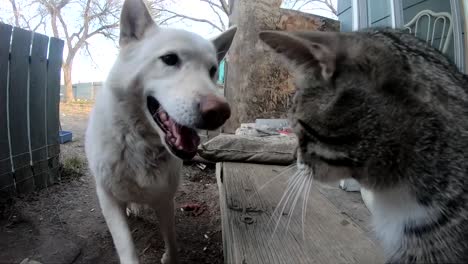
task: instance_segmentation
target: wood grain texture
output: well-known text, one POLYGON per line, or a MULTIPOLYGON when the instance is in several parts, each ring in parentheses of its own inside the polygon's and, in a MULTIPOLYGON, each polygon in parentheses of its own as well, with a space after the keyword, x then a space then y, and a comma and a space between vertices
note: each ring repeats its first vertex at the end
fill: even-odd
POLYGON ((48 57, 47 80, 46 94, 47 132, 47 148, 49 172, 49 176, 47 184, 52 184, 58 181, 59 177, 58 168, 58 157, 60 152, 59 137, 59 113, 60 91, 60 83, 61 73, 60 75, 62 61, 64 42, 63 40, 51 37, 49 41, 49 53, 48 57))
POLYGON ((47 172, 48 166, 47 156, 46 125, 46 88, 47 66, 47 52, 49 39, 47 36, 35 33, 33 36, 33 40, 31 52, 30 69, 29 107, 30 123, 30 129, 32 166, 34 174, 36 188, 41 189, 47 186, 47 180, 48 176, 47 172))
POLYGON ((9 72, 9 84, 8 88, 9 100, 9 126, 11 145, 11 151, 13 158, 14 174, 17 191, 21 193, 26 193, 34 190, 34 180, 32 171, 30 165, 31 160, 30 155, 28 125, 28 93, 29 65, 30 49, 32 33, 26 30, 14 27, 13 31, 11 47, 11 56, 9 72))
MULTIPOLYGON (((225 263, 355 263, 384 263, 380 250, 351 219, 344 215, 313 186, 308 203, 303 236, 302 231, 301 209, 302 203, 300 199, 295 211, 293 211, 289 228, 285 230, 289 215, 283 213, 278 229, 273 237, 274 221, 268 223, 275 208, 286 188, 287 175, 272 182, 260 190, 261 186, 285 169, 285 167, 278 166, 238 163, 217 163, 217 178, 220 191, 220 196, 225 263)), ((273 220, 278 219, 277 214, 273 220)))
POLYGON ((8 119, 7 121, 8 106, 7 102, 8 92, 7 88, 8 82, 8 71, 9 63, 10 43, 12 31, 12 26, 0 23, 0 194, 3 193, 11 194, 15 192, 14 183, 14 179, 11 166, 11 162, 9 142, 8 131, 8 119))
POLYGON ((49 157, 56 157, 59 153, 59 148, 51 147, 52 146, 59 146, 59 113, 60 91, 60 83, 63 48, 64 44, 63 40, 51 37, 49 41, 49 50, 47 74, 47 86, 46 90, 47 102, 47 142, 49 149, 48 153, 49 157))
POLYGON ((18 193, 24 193, 43 188, 56 182, 58 177, 60 147, 59 142, 59 95, 62 58, 62 53, 64 44, 63 40, 52 38, 30 31, 0 23, 0 196, 8 196, 18 193))

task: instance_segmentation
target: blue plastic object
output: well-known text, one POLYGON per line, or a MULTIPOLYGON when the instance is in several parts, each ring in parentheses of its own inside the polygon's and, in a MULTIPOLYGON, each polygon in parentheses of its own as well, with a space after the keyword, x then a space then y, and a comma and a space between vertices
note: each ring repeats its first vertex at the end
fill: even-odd
POLYGON ((60 144, 63 144, 67 142, 72 141, 72 132, 70 131, 59 131, 59 136, 60 144))

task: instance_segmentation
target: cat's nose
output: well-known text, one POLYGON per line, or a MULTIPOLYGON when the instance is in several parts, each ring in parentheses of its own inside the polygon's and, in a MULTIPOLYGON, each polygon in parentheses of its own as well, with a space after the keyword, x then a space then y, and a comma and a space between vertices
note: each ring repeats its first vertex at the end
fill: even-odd
POLYGON ((231 114, 231 110, 229 104, 223 98, 213 95, 206 95, 200 98, 199 108, 202 120, 199 128, 202 129, 212 130, 216 129, 225 123, 225 121, 229 118, 231 114))

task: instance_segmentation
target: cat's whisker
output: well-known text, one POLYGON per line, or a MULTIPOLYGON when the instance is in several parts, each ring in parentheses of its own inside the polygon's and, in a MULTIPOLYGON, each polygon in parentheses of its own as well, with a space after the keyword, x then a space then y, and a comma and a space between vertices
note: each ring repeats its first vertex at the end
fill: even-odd
POLYGON ((302 178, 303 178, 300 185, 298 186, 293 202, 289 211, 288 220, 286 227, 286 232, 287 232, 296 206, 299 199, 299 198, 307 185, 308 176, 306 173, 302 173, 302 178))
MULTIPOLYGON (((297 166, 297 164, 293 164, 289 166, 293 166, 291 167, 294 168, 298 170, 299 170, 297 166)), ((288 185, 290 183, 292 179, 290 177, 287 181, 288 185)), ((289 168, 288 171, 290 170, 289 168)))
POLYGON ((305 217, 305 206, 307 198, 307 194, 308 188, 310 184, 310 180, 309 179, 307 183, 307 187, 306 189, 302 200, 301 217, 302 235, 304 241, 304 235, 305 217))
POLYGON ((298 174, 298 179, 299 180, 295 181, 294 185, 291 185, 291 187, 284 203, 279 213, 274 230, 272 234, 272 239, 275 234, 278 227, 281 221, 281 218, 287 205, 288 205, 288 202, 291 197, 296 189, 300 186, 302 178, 303 171, 300 171, 298 174))
MULTIPOLYGON (((288 166, 277 175, 273 177, 273 178, 269 180, 261 186, 258 189, 256 193, 252 194, 248 197, 248 201, 249 200, 255 195, 258 193, 269 184, 278 179, 282 176, 289 172, 296 167, 296 164, 293 164, 288 166)), ((289 181, 292 177, 291 177, 287 180, 289 181)))
POLYGON ((289 200, 293 194, 294 192, 294 190, 297 185, 298 184, 296 184, 293 189, 289 192, 287 198, 285 202, 282 206, 278 216, 276 219, 276 221, 274 229, 272 233, 271 238, 271 240, 274 236, 275 235, 280 223, 281 223, 281 219, 284 213, 285 209, 287 206, 289 200))
MULTIPOLYGON (((270 218, 267 224, 267 225, 271 225, 270 224, 273 219, 275 215, 279 209, 283 201, 286 197, 290 191, 291 187, 292 189, 293 184, 288 184, 284 193, 277 205, 270 218)), ((299 174, 300 176, 300 172, 298 170, 296 173, 291 176, 292 179, 293 177, 293 181, 290 183, 294 183, 300 179, 299 174)))
POLYGON ((307 215, 307 208, 310 192, 312 187, 313 179, 313 172, 312 172, 307 176, 309 179, 309 183, 307 187, 307 189, 303 198, 302 220, 302 235, 304 242, 305 240, 305 219, 307 215))

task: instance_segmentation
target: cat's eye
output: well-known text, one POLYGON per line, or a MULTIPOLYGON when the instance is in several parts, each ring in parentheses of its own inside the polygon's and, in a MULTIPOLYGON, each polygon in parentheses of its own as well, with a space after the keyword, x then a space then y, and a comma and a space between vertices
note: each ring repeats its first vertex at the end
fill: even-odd
POLYGON ((214 77, 217 71, 217 67, 216 66, 212 66, 209 71, 209 74, 211 78, 215 78, 214 77))
POLYGON ((175 66, 179 64, 180 62, 180 60, 177 54, 171 53, 164 55, 159 58, 167 65, 170 66, 175 66))

